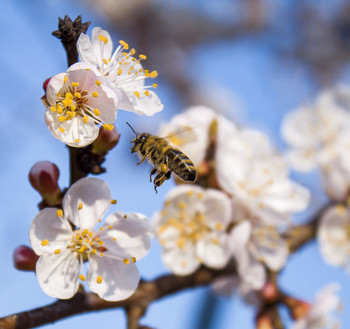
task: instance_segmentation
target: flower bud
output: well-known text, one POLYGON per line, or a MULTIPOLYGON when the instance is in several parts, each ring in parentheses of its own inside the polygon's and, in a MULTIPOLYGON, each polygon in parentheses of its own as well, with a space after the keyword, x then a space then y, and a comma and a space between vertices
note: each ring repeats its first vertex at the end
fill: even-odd
POLYGON ((47 205, 58 205, 62 200, 61 191, 58 185, 59 171, 58 167, 54 164, 48 161, 39 161, 32 166, 29 173, 29 180, 34 189, 38 191, 47 205))
POLYGON ((15 249, 13 256, 14 264, 14 265, 18 270, 29 271, 35 271, 36 263, 39 257, 35 253, 30 247, 24 246, 20 246, 15 249))
POLYGON ((256 320, 256 329, 274 329, 273 321, 272 320, 270 315, 266 313, 261 313, 257 315, 256 320))
POLYGON ((267 281, 263 287, 260 292, 261 297, 265 302, 270 303, 276 302, 280 296, 278 288, 276 284, 270 281, 267 281))
POLYGON ((100 129, 98 138, 93 142, 91 152, 95 154, 104 155, 106 154, 117 145, 119 141, 120 135, 115 127, 111 130, 105 130, 102 126, 100 129))
POLYGON ((43 90, 46 92, 47 87, 49 82, 50 82, 51 78, 52 77, 48 78, 43 82, 43 90))
POLYGON ((305 317, 308 313, 311 307, 312 306, 308 303, 301 300, 299 300, 290 296, 284 296, 283 299, 284 304, 287 306, 291 316, 294 320, 297 320, 305 317))

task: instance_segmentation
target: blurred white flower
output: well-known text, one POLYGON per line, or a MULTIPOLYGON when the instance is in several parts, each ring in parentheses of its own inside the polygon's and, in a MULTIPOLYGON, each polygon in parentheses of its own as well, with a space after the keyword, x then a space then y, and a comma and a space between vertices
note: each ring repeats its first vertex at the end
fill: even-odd
POLYGON ((47 107, 45 114, 45 121, 53 136, 70 146, 79 147, 85 146, 93 142, 97 137, 99 133, 99 126, 103 126, 106 130, 112 130, 117 114, 116 107, 117 109, 119 99, 112 89, 101 83, 103 77, 84 63, 76 63, 68 68, 67 72, 58 74, 51 78, 46 89, 46 96, 44 99, 44 103, 47 107))
POLYGON ((318 239, 320 246, 321 252, 326 262, 334 266, 345 267, 350 274, 350 241, 349 237, 350 231, 350 209, 342 205, 338 205, 329 209, 322 217, 318 230, 318 239))
POLYGON ((119 108, 125 110, 134 112, 141 115, 146 115, 150 116, 162 110, 163 106, 155 92, 149 89, 158 87, 156 83, 145 85, 145 78, 154 78, 158 75, 156 71, 149 72, 148 70, 144 70, 140 62, 146 59, 146 55, 140 54, 137 60, 134 56, 136 52, 133 48, 129 50, 129 45, 124 41, 120 40, 120 44, 113 54, 113 43, 108 32, 96 26, 92 31, 91 41, 88 35, 82 33, 79 38, 77 43, 77 47, 81 60, 93 66, 105 77, 106 81, 117 94, 119 99, 119 108))
POLYGON ((65 195, 63 202, 63 209, 46 208, 38 213, 31 224, 30 233, 30 239, 33 250, 40 256, 36 266, 37 279, 43 291, 50 296, 61 299, 69 299, 76 293, 79 285, 79 280, 86 281, 82 262, 89 261, 87 280, 90 289, 105 300, 114 301, 128 298, 135 290, 139 281, 139 275, 135 262, 147 254, 150 248, 150 240, 152 236, 152 231, 146 217, 140 214, 134 213, 125 214, 120 212, 116 212, 108 216, 103 226, 98 229, 94 230, 94 226, 98 224, 111 203, 115 203, 111 199, 110 191, 106 183, 96 178, 84 178, 72 185, 65 195), (72 223, 76 228, 72 229, 72 223))
MULTIPOLYGON (((257 131, 245 129, 240 130, 226 129, 225 132, 226 143, 217 143, 216 158, 217 178, 220 186, 227 192, 231 194, 236 202, 247 209, 251 217, 257 218, 265 225, 281 225, 288 224, 293 213, 304 210, 308 205, 310 196, 309 191, 305 188, 289 179, 286 162, 272 147, 267 137, 263 134, 257 131)), ((236 218, 236 220, 247 219, 247 218, 236 218)))
POLYGON ((333 284, 328 286, 318 294, 315 301, 311 306, 306 316, 299 319, 293 324, 292 329, 330 329, 339 328, 339 324, 332 314, 335 310, 339 309, 341 305, 340 300, 337 294, 340 287, 338 284, 333 284))
POLYGON ((204 106, 194 106, 172 118, 169 123, 163 124, 157 135, 166 137, 169 142, 178 147, 191 159, 195 166, 199 166, 204 159, 209 143, 209 128, 214 119, 216 119, 218 130, 217 143, 221 143, 228 142, 225 137, 226 130, 236 130, 234 124, 221 115, 209 108, 204 106))
POLYGON ((227 235, 226 230, 231 218, 231 207, 229 198, 222 192, 212 189, 203 189, 198 186, 191 186, 183 185, 175 188, 167 195, 163 210, 155 214, 153 221, 155 233, 159 241, 163 248, 162 258, 166 266, 174 273, 178 275, 186 275, 193 272, 202 264, 212 268, 219 269, 224 267, 227 263, 229 259, 229 255, 226 244, 227 240, 227 235))

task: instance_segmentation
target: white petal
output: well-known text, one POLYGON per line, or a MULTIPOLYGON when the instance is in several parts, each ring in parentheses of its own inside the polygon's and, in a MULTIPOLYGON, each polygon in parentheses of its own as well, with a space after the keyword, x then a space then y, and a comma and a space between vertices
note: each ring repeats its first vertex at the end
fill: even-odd
POLYGON ((36 272, 38 281, 40 286, 45 293, 52 297, 62 299, 68 299, 74 296, 79 286, 78 278, 79 272, 79 262, 75 253, 68 250, 64 250, 59 254, 45 254, 40 257, 36 265, 36 272))
POLYGON ((197 257, 194 246, 189 243, 186 243, 183 249, 178 248, 174 249, 165 249, 162 254, 162 259, 164 263, 174 274, 179 275, 187 275, 192 273, 199 267, 200 263, 197 257))
POLYGON ((202 237, 197 243, 196 247, 196 251, 198 256, 203 264, 211 268, 218 269, 225 267, 230 257, 229 251, 227 247, 227 238, 225 234, 218 234, 212 233, 202 237))
POLYGON ((248 221, 243 221, 237 225, 233 228, 230 234, 229 243, 229 247, 232 253, 235 253, 243 248, 244 250, 250 238, 251 234, 252 227, 250 222, 248 221))
MULTIPOLYGON (((140 115, 142 115, 151 116, 160 111, 164 108, 164 105, 163 105, 155 92, 148 90, 149 94, 147 97, 144 93, 145 89, 141 89, 132 91, 132 92, 125 91, 129 99, 133 105, 133 109, 132 112, 134 112, 140 115), (135 94, 134 91, 138 92, 139 96, 138 98, 135 94)), ((128 110, 128 107, 125 108, 119 107, 124 110, 128 110)))
POLYGON ((29 234, 31 245, 36 254, 40 255, 47 252, 54 252, 54 250, 63 248, 69 243, 72 237, 73 233, 70 225, 66 219, 60 219, 57 215, 57 208, 45 208, 36 215, 33 220, 30 229, 29 234), (48 245, 43 246, 41 243, 44 239, 49 241, 48 245))
POLYGON ((111 226, 114 228, 103 230, 108 237, 116 238, 115 244, 131 257, 135 257, 138 260, 145 256, 149 252, 151 245, 151 239, 153 236, 153 232, 146 216, 136 213, 131 213, 125 214, 121 212, 115 212, 106 218, 105 227, 111 226))
POLYGON ((67 75, 67 73, 60 73, 51 78, 47 86, 46 93, 47 100, 51 106, 55 106, 56 105, 57 97, 57 93, 60 91, 64 84, 64 79, 67 75))
POLYGON ((70 187, 63 200, 63 209, 65 217, 71 221, 74 224, 80 228, 92 228, 105 213, 110 205, 111 197, 110 191, 108 185, 102 180, 91 177, 87 177, 79 180, 70 187), (82 209, 78 210, 80 204, 82 204, 82 209))
POLYGON ((96 293, 102 298, 109 301, 113 301, 124 300, 133 294, 138 285, 139 279, 139 273, 136 266, 131 262, 127 265, 122 261, 116 260, 105 256, 101 257, 97 256, 92 256, 90 262, 88 273, 88 284, 91 290, 96 293), (102 282, 97 284, 97 277, 102 276, 102 282))
POLYGON ((227 196, 227 195, 220 191, 213 189, 206 189, 204 195, 202 202, 204 203, 205 207, 204 213, 207 219, 207 225, 212 228, 215 229, 216 224, 219 222, 224 224, 223 227, 224 229, 228 225, 231 220, 232 216, 232 211, 231 200, 227 196))
POLYGON ((91 40, 93 49, 95 54, 98 59, 98 63, 102 63, 102 59, 106 59, 107 61, 111 57, 113 49, 113 43, 111 38, 108 32, 99 27, 95 27, 92 31, 92 35, 91 40), (106 38, 107 42, 105 43, 99 39, 100 35, 106 38))

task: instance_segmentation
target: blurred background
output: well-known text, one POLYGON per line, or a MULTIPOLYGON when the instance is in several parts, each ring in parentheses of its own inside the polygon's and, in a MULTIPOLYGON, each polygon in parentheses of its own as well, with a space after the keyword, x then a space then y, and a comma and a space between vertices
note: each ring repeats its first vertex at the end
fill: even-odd
MULTIPOLYGON (((119 210, 140 212, 150 216, 161 207, 166 194, 173 186, 173 182, 164 183, 156 195, 148 180, 151 167, 146 164, 136 167, 137 158, 129 149, 133 133, 124 122, 129 121, 137 131, 156 133, 160 124, 191 105, 207 105, 219 111, 239 124, 265 132, 282 153, 284 148, 279 132, 281 120, 286 113, 303 103, 311 102, 320 89, 342 83, 350 84, 350 1, 340 0, 280 0, 51 0, 0 0, 0 39, 2 43, 0 55, 1 87, 1 114, 0 127, 2 156, 0 164, 1 200, 0 255, 1 259, 0 286, 0 316, 27 310, 54 302, 38 286, 34 273, 20 272, 13 268, 12 252, 20 244, 29 244, 28 232, 31 221, 38 211, 39 194, 30 187, 27 176, 30 168, 38 160, 48 160, 57 164, 61 172, 60 185, 63 189, 69 184, 68 149, 49 133, 43 118, 45 109, 40 100, 43 94, 42 81, 67 69, 64 49, 51 32, 57 29, 58 18, 67 14, 73 19, 81 13, 84 21, 90 21, 89 36, 93 27, 100 26, 110 32, 115 44, 121 39, 125 40, 140 53, 147 54, 146 68, 158 71, 158 94, 165 106, 163 111, 152 117, 142 117, 122 111, 118 112, 117 127, 121 135, 119 145, 109 154, 105 165, 107 173, 100 175, 110 186, 119 210)), ((171 296, 152 304, 141 323, 159 329, 216 329, 254 329, 254 309, 244 304, 237 295, 227 298, 213 296, 208 288, 199 288, 171 296)), ((339 282, 342 286, 341 296, 345 311, 339 314, 343 328, 350 328, 350 289, 349 278, 345 271, 326 265, 319 254, 317 243, 312 242, 291 257, 279 280, 281 287, 290 294, 312 302, 317 292, 330 282, 339 282)), ((75 316, 41 328, 71 328, 78 325, 85 328, 125 328, 125 317, 121 310, 111 310, 75 316)), ((292 173, 293 178, 313 190, 310 209, 294 218, 302 223, 326 201, 317 172, 310 175, 292 173)), ((159 245, 154 240, 151 253, 138 264, 142 275, 147 280, 168 272, 161 262, 159 245)), ((282 318, 288 326, 290 322, 286 311, 282 309, 282 318)))

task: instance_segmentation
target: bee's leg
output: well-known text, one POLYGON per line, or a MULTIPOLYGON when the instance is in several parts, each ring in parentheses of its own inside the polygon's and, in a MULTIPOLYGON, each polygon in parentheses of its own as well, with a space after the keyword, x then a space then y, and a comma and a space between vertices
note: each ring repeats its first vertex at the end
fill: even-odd
POLYGON ((146 159, 148 155, 147 154, 145 155, 141 158, 141 161, 136 164, 137 166, 144 162, 146 159))
POLYGON ((171 178, 171 176, 172 172, 170 170, 166 172, 165 176, 165 180, 167 180, 171 178))
POLYGON ((152 175, 154 175, 157 171, 158 170, 154 167, 151 172, 150 175, 150 182, 152 182, 152 175))
POLYGON ((164 173, 160 172, 155 176, 155 177, 153 181, 154 184, 154 188, 157 193, 157 187, 158 187, 163 184, 166 178, 165 179, 166 175, 164 173))

